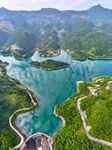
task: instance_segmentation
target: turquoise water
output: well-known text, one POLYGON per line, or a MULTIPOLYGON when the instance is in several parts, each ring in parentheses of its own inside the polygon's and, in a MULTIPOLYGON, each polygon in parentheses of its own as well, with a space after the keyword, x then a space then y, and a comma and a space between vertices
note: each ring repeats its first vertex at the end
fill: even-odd
POLYGON ((39 132, 43 132, 49 134, 47 135, 52 135, 61 128, 61 121, 59 117, 57 117, 53 114, 55 106, 64 101, 71 95, 75 92, 76 92, 76 82, 80 80, 87 81, 91 81, 93 77, 99 76, 103 76, 108 75, 112 76, 112 61, 110 60, 101 60, 91 61, 89 60, 82 62, 76 60, 72 60, 66 53, 62 51, 60 56, 51 59, 53 59, 62 60, 70 63, 70 67, 64 69, 52 71, 46 71, 38 68, 34 68, 29 65, 30 60, 44 60, 44 58, 41 58, 36 54, 27 61, 22 61, 16 60, 12 57, 6 57, 0 56, 0 60, 1 59, 5 61, 8 61, 10 64, 7 68, 8 75, 14 78, 19 80, 22 83, 31 89, 35 94, 40 105, 40 107, 36 110, 30 113, 27 113, 18 117, 16 121, 17 124, 28 136, 39 131, 39 132))

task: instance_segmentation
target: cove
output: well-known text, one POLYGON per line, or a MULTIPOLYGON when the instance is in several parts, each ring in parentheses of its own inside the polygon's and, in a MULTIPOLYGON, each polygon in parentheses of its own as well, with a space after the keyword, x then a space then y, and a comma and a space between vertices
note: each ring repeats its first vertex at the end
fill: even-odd
POLYGON ((25 85, 33 91, 39 103, 40 107, 34 111, 29 113, 22 114, 17 117, 16 124, 21 128, 23 132, 27 134, 27 136, 31 135, 37 132, 43 132, 49 135, 52 135, 58 131, 61 127, 62 123, 59 117, 57 117, 53 114, 55 106, 63 102, 76 91, 76 83, 81 80, 84 81, 91 81, 93 77, 100 76, 112 76, 112 60, 87 60, 82 62, 80 61, 71 59, 64 51, 62 51, 60 56, 50 58, 53 59, 63 61, 70 63, 70 67, 59 70, 50 71, 46 71, 39 68, 35 68, 33 67, 29 64, 32 60, 35 61, 39 61, 47 59, 48 58, 40 58, 36 52, 31 58, 26 61, 17 60, 12 57, 4 57, 0 55, 1 60, 9 62, 10 64, 7 68, 7 72, 9 76, 20 81, 21 83, 25 85))

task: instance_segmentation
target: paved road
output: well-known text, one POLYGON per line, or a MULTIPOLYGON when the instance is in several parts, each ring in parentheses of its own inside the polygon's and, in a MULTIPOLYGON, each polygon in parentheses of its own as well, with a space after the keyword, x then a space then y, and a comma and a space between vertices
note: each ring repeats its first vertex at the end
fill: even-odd
MULTIPOLYGON (((12 119, 14 116, 16 114, 22 111, 29 111, 37 105, 37 104, 34 100, 32 96, 28 90, 27 92, 29 95, 31 99, 31 101, 33 105, 32 107, 20 109, 16 111, 10 116, 9 120, 9 124, 13 131, 17 133, 21 140, 19 144, 13 148, 11 149, 13 150, 21 147, 21 146, 24 142, 25 140, 22 134, 14 127, 12 123, 12 119)), ((23 87, 22 87, 17 84, 16 83, 15 81, 11 79, 9 80, 14 82, 15 82, 15 83, 19 88, 23 89, 23 87)))
MULTIPOLYGON (((83 97, 78 99, 77 104, 78 110, 80 114, 82 122, 83 122, 83 127, 85 131, 86 135, 89 139, 93 141, 107 146, 112 147, 112 143, 104 140, 98 139, 90 135, 88 131, 87 125, 85 120, 84 113, 81 109, 81 101, 90 96, 92 95, 87 95, 89 96, 85 96, 83 97)), ((110 84, 110 83, 109 82, 109 84, 110 84)))
POLYGON ((104 88, 108 90, 109 89, 111 84, 112 84, 112 81, 109 81, 107 86, 108 87, 104 88))

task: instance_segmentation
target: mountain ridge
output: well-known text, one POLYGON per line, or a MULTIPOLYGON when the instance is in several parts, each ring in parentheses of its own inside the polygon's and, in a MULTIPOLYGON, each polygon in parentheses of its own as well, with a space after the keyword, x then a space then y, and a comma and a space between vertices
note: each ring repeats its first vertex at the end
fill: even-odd
MULTIPOLYGON (((68 35, 69 38, 69 33, 73 33, 77 31, 80 32, 79 30, 83 28, 87 28, 87 29, 91 28, 94 32, 93 28, 101 32, 106 32, 105 37, 107 33, 108 34, 112 34, 112 10, 110 9, 105 8, 100 5, 97 5, 90 8, 90 9, 79 11, 71 10, 67 10, 61 11, 57 9, 51 8, 43 8, 39 10, 25 11, 19 11, 9 10, 5 8, 4 7, 0 8, 0 26, 1 34, 5 34, 6 40, 1 37, 3 36, 0 36, 0 42, 1 40, 0 46, 3 46, 3 50, 4 49, 10 49, 9 47, 13 47, 13 51, 11 52, 16 52, 16 55, 19 55, 27 53, 33 54, 29 51, 34 51, 38 49, 43 57, 45 52, 46 56, 56 55, 60 53, 60 49, 62 45, 64 35, 68 35), (32 47, 30 47, 28 40, 31 39, 32 35, 37 38, 36 39, 36 43, 31 40, 32 42, 31 43, 32 47), (26 35, 24 39, 24 31, 27 30, 29 37, 29 39, 28 39, 26 35), (52 36, 52 31, 56 30, 56 36, 52 36), (14 33, 17 38, 13 38, 14 33), (19 38, 18 36, 17 31, 19 31, 19 38), (46 40, 44 39, 50 34, 46 40), (7 48, 7 44, 8 42, 8 48, 7 48), (18 47, 20 49, 15 49, 18 47), (7 41, 5 44, 4 41, 7 41), (12 41, 11 43, 9 42, 12 41)), ((77 48, 75 44, 73 49, 77 48)), ((74 41, 74 39, 73 40, 70 41, 74 41)))
POLYGON ((44 8, 44 7, 40 9, 35 10, 37 9, 33 10, 12 10, 5 7, 0 7, 0 10, 7 10, 12 11, 15 12, 13 11, 18 12, 20 11, 25 12, 32 12, 33 11, 34 12, 46 10, 53 10, 57 11, 55 10, 62 12, 70 11, 73 12, 88 11, 87 10, 99 8, 100 9, 105 9, 112 10, 112 9, 108 8, 105 7, 100 4, 96 5, 95 5, 87 9, 83 10, 84 9, 80 10, 74 10, 76 9, 70 10, 60 10, 56 8, 50 8, 52 7, 44 8))

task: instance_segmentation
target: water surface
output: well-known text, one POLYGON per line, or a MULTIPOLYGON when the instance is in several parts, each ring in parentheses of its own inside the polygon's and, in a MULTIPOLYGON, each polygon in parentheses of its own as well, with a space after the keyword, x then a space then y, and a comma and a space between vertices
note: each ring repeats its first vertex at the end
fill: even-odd
POLYGON ((49 134, 47 135, 52 135, 57 131, 60 129, 62 123, 59 117, 57 117, 53 114, 55 106, 64 101, 71 95, 75 92, 76 92, 76 85, 77 81, 83 80, 84 81, 91 81, 93 77, 99 76, 103 76, 108 75, 112 76, 112 61, 110 60, 97 60, 93 61, 87 60, 83 62, 77 61, 78 60, 73 60, 63 51, 62 51, 60 56, 51 59, 61 60, 70 63, 70 67, 59 70, 50 71, 46 71, 38 68, 34 68, 30 66, 29 62, 32 60, 36 60, 38 61, 45 60, 45 58, 41 58, 35 53, 33 57, 26 61, 15 60, 13 57, 6 57, 0 56, 0 60, 1 59, 5 61, 8 61, 10 64, 7 68, 8 75, 18 80, 32 90, 36 96, 37 99, 39 103, 40 107, 34 111, 33 112, 18 116, 16 122, 19 126, 28 136, 39 131, 39 132, 43 132, 49 134))

